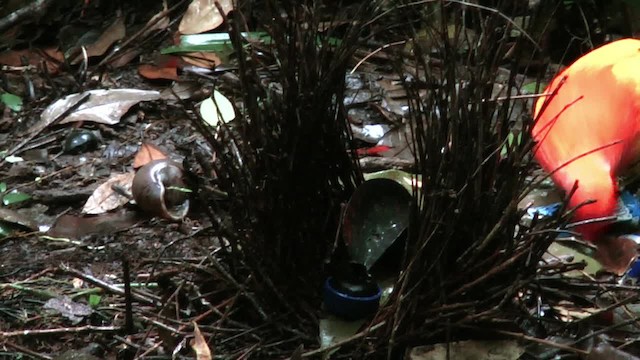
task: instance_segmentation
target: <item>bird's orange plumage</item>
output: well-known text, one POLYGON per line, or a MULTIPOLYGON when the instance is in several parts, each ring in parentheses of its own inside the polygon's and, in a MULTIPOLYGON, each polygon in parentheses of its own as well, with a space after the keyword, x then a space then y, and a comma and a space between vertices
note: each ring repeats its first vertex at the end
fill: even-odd
MULTIPOLYGON (((578 188, 568 204, 573 207, 590 200, 597 201, 577 209, 574 217, 576 221, 609 216, 615 213, 618 197, 617 176, 621 174, 633 163, 640 160, 640 40, 622 39, 608 44, 594 50, 580 58, 556 77, 546 89, 546 93, 558 92, 554 97, 538 99, 535 108, 536 121, 532 134, 537 143, 534 154, 535 158, 547 172, 554 172, 552 178, 559 187, 569 192, 578 180, 578 188)), ((587 240, 595 241, 606 224, 583 225, 579 230, 587 240)))

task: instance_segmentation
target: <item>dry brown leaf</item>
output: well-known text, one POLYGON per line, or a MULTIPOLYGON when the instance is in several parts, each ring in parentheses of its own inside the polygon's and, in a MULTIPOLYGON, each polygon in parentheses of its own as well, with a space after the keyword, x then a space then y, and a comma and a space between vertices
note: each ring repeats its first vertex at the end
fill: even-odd
POLYGON ((27 64, 33 66, 37 66, 43 61, 48 71, 51 74, 56 74, 60 65, 64 59, 64 55, 56 48, 46 48, 41 50, 43 54, 38 51, 27 50, 9 51, 0 52, 0 64, 17 67, 25 65, 22 61, 23 58, 27 59, 27 64))
MULTIPOLYGON (((104 55, 108 49, 117 41, 123 39, 126 34, 126 28, 124 22, 124 17, 121 16, 116 19, 113 24, 110 25, 93 44, 86 46, 86 52, 89 57, 104 55)), ((75 64, 80 61, 83 57, 79 56, 74 61, 75 64)))
POLYGON ((82 213, 89 214, 101 214, 117 208, 125 204, 129 201, 129 198, 121 195, 113 190, 112 185, 118 185, 125 191, 130 192, 134 175, 133 171, 128 173, 112 175, 108 180, 96 188, 93 193, 87 201, 82 209, 82 213))
POLYGON ((219 12, 214 2, 218 1, 226 16, 233 8, 233 1, 231 0, 193 0, 189 6, 179 25, 179 32, 183 34, 195 34, 200 33, 217 28, 219 26, 224 22, 223 17, 219 12))
POLYGON ((193 349, 196 354, 196 360, 211 360, 212 356, 211 352, 207 344, 196 323, 193 321, 194 331, 194 339, 190 343, 191 348, 193 349))
POLYGON ((26 216, 18 211, 16 210, 4 207, 0 207, 0 221, 9 223, 16 224, 26 227, 34 231, 38 231, 39 227, 38 223, 30 216, 26 216))
MULTIPOLYGON (((123 39, 126 33, 126 28, 124 22, 124 17, 121 16, 116 19, 114 23, 110 25, 94 43, 86 46, 87 57, 101 56, 117 41, 123 39)), ((81 54, 73 58, 72 64, 76 64, 83 60, 83 55, 81 54)))
MULTIPOLYGON (((146 37, 166 29, 170 24, 170 20, 166 13, 161 13, 153 16, 147 23, 147 25, 154 23, 139 35, 139 39, 145 39, 146 37), (157 20, 158 15, 161 15, 163 19, 157 20)), ((109 61, 110 65, 115 68, 118 68, 128 64, 142 53, 142 48, 137 46, 132 46, 131 48, 125 49, 114 57, 113 60, 109 61)), ((132 35, 137 37, 137 34, 132 35)))
POLYGON ((65 214, 58 218, 53 226, 46 234, 49 236, 60 238, 79 239, 91 234, 109 234, 129 228, 133 226, 138 222, 144 219, 144 215, 137 211, 118 211, 116 212, 106 213, 99 216, 92 216, 90 217, 65 214))
POLYGON ((618 275, 623 275, 628 269, 630 264, 635 258, 637 254, 638 245, 633 239, 623 235, 619 236, 608 235, 597 240, 597 248, 593 257, 595 259, 600 263, 605 270, 618 275))
POLYGON ((208 52, 196 52, 194 53, 188 53, 183 55, 182 58, 184 61, 195 66, 205 68, 212 69, 222 64, 222 61, 218 55, 214 53, 208 52))
POLYGON ((169 80, 178 81, 179 79, 176 67, 167 67, 157 66, 149 64, 143 64, 138 67, 138 71, 141 76, 148 79, 165 79, 169 80))
POLYGON ((137 154, 135 155, 133 163, 133 168, 137 169, 141 167, 154 160, 166 159, 168 156, 160 148, 153 144, 144 142, 141 146, 137 154))

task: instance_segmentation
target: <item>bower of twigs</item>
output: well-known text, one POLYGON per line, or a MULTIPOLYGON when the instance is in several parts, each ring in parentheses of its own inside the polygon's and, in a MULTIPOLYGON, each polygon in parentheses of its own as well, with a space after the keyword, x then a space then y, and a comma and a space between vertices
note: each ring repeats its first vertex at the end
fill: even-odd
POLYGON ((517 303, 518 294, 526 292, 538 272, 540 258, 553 238, 553 233, 542 231, 553 224, 539 222, 530 227, 517 227, 522 215, 516 206, 529 185, 525 179, 533 167, 527 155, 531 145, 526 134, 532 119, 524 113, 520 124, 509 123, 514 101, 508 94, 523 84, 517 82, 515 70, 506 82, 506 99, 491 98, 499 67, 510 50, 510 67, 517 69, 536 55, 536 39, 522 36, 515 44, 505 35, 513 30, 525 31, 499 10, 507 5, 511 14, 527 10, 504 1, 489 9, 452 2, 428 4, 406 4, 386 13, 383 4, 367 4, 357 11, 356 24, 343 30, 342 43, 334 47, 325 40, 336 35, 332 30, 315 37, 321 20, 332 14, 319 6, 268 2, 262 15, 274 18, 267 28, 273 42, 267 51, 277 65, 265 70, 258 46, 243 51, 238 35, 246 24, 240 12, 229 22, 237 50, 246 56, 239 60, 245 118, 238 127, 208 136, 213 146, 224 154, 215 166, 220 188, 229 192, 232 230, 224 252, 229 255, 232 276, 249 279, 244 284, 253 293, 256 313, 269 318, 288 319, 285 332, 316 334, 320 289, 337 228, 340 208, 361 179, 349 147, 349 133, 345 126, 345 109, 337 99, 342 99, 344 73, 361 38, 388 31, 390 43, 395 37, 412 39, 404 51, 395 51, 395 68, 409 94, 410 116, 414 141, 410 144, 416 157, 415 173, 422 175, 422 188, 415 188, 413 210, 401 271, 392 299, 345 351, 345 356, 397 356, 411 345, 470 337, 473 331, 495 326, 513 330, 515 315, 524 316, 525 307, 517 303), (463 12, 480 33, 475 47, 464 53, 463 12), (519 129, 524 135, 522 143, 511 145, 506 156, 499 153, 510 130, 519 129), (418 32, 439 50, 434 54, 426 54, 418 32), (399 29, 384 22, 390 20, 409 25, 399 29))

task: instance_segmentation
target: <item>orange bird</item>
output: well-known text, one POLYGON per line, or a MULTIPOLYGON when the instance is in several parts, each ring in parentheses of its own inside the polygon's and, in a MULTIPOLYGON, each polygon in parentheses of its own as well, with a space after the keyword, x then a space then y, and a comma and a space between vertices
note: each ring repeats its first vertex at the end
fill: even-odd
MULTIPOLYGON (((536 120, 532 132, 535 141, 534 156, 543 168, 550 173, 555 184, 569 193, 577 182, 578 188, 568 203, 571 208, 590 200, 595 202, 578 208, 574 214, 575 221, 611 216, 615 214, 618 201, 618 191, 617 176, 621 175, 640 159, 640 39, 623 39, 602 46, 581 57, 557 76, 546 89, 544 93, 555 93, 555 96, 543 97, 536 102, 534 116, 536 120)), ((586 240, 596 241, 606 227, 606 222, 580 226, 578 229, 586 240)))

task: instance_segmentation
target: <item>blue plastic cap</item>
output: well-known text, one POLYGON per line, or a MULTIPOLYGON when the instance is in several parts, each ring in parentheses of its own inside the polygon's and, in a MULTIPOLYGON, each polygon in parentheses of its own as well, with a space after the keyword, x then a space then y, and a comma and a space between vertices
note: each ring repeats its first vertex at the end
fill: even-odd
POLYGON ((332 278, 331 277, 326 280, 324 287, 324 305, 329 312, 335 315, 348 320, 354 320, 366 317, 376 312, 379 306, 382 290, 378 287, 377 292, 370 296, 355 296, 341 292, 333 286, 332 278))

